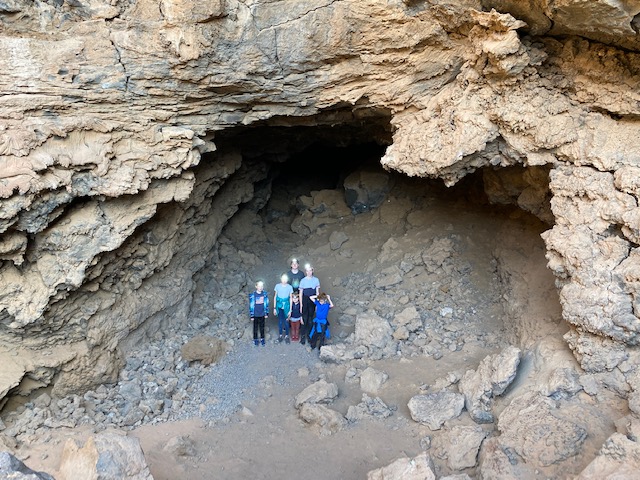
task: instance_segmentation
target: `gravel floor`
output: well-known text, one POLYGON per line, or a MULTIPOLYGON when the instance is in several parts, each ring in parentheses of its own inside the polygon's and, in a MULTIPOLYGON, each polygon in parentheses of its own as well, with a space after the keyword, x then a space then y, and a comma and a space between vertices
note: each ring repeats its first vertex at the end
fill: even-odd
POLYGON ((264 346, 255 346, 251 343, 239 343, 217 364, 210 366, 202 377, 192 385, 192 395, 173 419, 181 419, 200 417, 206 421, 220 421, 239 411, 244 406, 266 394, 270 386, 287 387, 300 379, 298 370, 305 367, 308 372, 315 372, 318 361, 318 351, 310 351, 305 347, 297 343, 286 344, 270 341, 264 346))

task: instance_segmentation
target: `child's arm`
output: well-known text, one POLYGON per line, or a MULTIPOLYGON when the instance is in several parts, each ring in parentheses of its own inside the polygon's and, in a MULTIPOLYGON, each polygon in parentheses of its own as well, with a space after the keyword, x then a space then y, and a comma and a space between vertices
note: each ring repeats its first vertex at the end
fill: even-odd
POLYGON ((317 293, 316 295, 313 295, 309 297, 312 302, 315 302, 317 297, 317 293))
POLYGON ((328 294, 327 297, 329 304, 330 308, 333 308, 334 306, 334 304, 333 304, 330 296, 328 294))
POLYGON ((276 298, 277 294, 275 290, 274 289, 273 304, 273 311, 274 315, 277 315, 277 305, 276 298))

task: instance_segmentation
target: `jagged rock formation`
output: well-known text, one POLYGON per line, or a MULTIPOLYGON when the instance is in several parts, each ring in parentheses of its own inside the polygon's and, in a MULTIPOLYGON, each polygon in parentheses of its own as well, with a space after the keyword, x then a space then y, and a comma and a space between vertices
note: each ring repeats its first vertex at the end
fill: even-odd
POLYGON ((54 394, 75 391, 114 378, 121 363, 121 351, 140 333, 185 320, 194 288, 192 280, 221 229, 240 204, 254 197, 254 184, 268 176, 266 163, 249 160, 259 150, 280 161, 320 137, 342 143, 361 137, 389 145, 381 164, 412 176, 439 177, 450 185, 480 167, 527 166, 517 188, 493 195, 512 200, 549 222, 549 197, 554 226, 545 235, 550 267, 557 277, 564 317, 573 327, 566 339, 585 369, 595 371, 619 369, 628 374, 640 335, 640 208, 640 75, 637 6, 631 2, 528 1, 309 0, 301 1, 219 0, 201 3, 182 0, 6 0, 0 3, 0 64, 5 72, 0 77, 0 355, 2 363, 0 398, 16 387, 23 393, 54 383, 54 394))

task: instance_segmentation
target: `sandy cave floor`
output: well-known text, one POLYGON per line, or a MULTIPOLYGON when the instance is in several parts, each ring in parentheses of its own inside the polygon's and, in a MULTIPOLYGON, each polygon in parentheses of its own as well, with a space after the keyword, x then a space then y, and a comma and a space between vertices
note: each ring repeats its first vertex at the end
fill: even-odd
MULTIPOLYGON (((513 341, 516 330, 526 351, 516 383, 495 405, 498 413, 516 393, 531 389, 544 369, 574 362, 560 336, 567 328, 559 318, 558 298, 548 298, 551 276, 545 267, 544 249, 539 234, 544 227, 529 215, 516 210, 471 205, 465 200, 425 196, 418 213, 426 227, 421 229, 385 224, 377 211, 346 217, 322 228, 306 239, 286 230, 287 218, 265 224, 264 251, 270 252, 256 270, 256 277, 275 279, 266 286, 269 293, 291 254, 313 262, 324 290, 331 294, 337 309, 330 314, 334 326, 333 343, 353 331, 353 326, 341 326, 336 320, 359 294, 345 289, 342 279, 354 271, 363 271, 392 235, 398 241, 398 249, 419 249, 432 237, 444 232, 457 234, 465 246, 459 253, 469 265, 475 315, 464 319, 465 328, 479 335, 480 342, 467 342, 457 351, 444 350, 438 361, 431 356, 400 357, 367 362, 390 376, 377 395, 396 411, 387 419, 366 418, 333 435, 320 437, 301 422, 294 407, 294 395, 321 377, 338 385, 340 395, 330 407, 345 415, 349 406, 359 403, 363 394, 358 383, 344 380, 347 366, 324 364, 317 359, 318 354, 298 344, 277 344, 277 320, 271 316, 267 322, 269 340, 266 348, 252 347, 250 340, 239 340, 223 362, 246 361, 234 367, 240 376, 257 371, 264 381, 247 386, 247 394, 235 413, 219 421, 207 422, 198 418, 138 427, 128 433, 139 439, 155 480, 182 479, 204 480, 250 478, 272 480, 285 478, 326 479, 362 479, 368 471, 386 465, 401 455, 414 456, 424 450, 426 438, 441 434, 411 420, 407 404, 411 397, 422 392, 420 388, 451 372, 476 368, 481 359, 513 341), (521 300, 521 327, 510 329, 503 304, 496 299, 495 248, 503 249, 503 258, 512 263, 513 275, 526 277, 522 291, 513 288, 509 301, 521 300), (169 438, 182 435, 192 438, 197 452, 194 456, 175 457, 163 450, 169 438), (328 247, 329 234, 340 229, 351 238, 345 245, 350 251, 348 259, 328 247), (534 352, 544 350, 554 365, 541 366, 534 352), (282 381, 273 381, 273 369, 289 366, 282 381), (310 365, 308 375, 297 370, 303 364, 310 365), (559 349, 550 355, 548 349, 559 349)), ((604 440, 614 429, 612 420, 621 414, 613 401, 605 409, 593 407, 592 429, 581 454, 563 463, 561 470, 547 469, 532 478, 570 478, 587 465, 604 440)), ((31 445, 25 462, 31 468, 56 474, 65 439, 85 440, 91 433, 88 428, 50 431, 45 442, 31 445)), ((475 424, 465 411, 458 419, 448 422, 448 426, 475 424)), ((455 473, 447 470, 446 463, 436 460, 439 475, 455 473)), ((400 195, 389 198, 388 203, 403 201, 400 195)), ((584 404, 595 403, 582 393, 584 404)), ((417 285, 416 302, 422 301, 417 285)), ((475 469, 464 471, 475 478, 475 469)), ((494 429, 493 423, 482 428, 494 429)))

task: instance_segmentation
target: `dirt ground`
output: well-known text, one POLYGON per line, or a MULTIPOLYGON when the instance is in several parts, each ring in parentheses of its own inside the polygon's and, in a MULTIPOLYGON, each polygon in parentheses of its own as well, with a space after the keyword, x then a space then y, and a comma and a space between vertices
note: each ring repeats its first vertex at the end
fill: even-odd
MULTIPOLYGON (((545 266, 544 247, 539 235, 546 227, 531 216, 517 210, 472 204, 458 194, 443 196, 438 192, 424 197, 417 212, 425 228, 419 229, 382 222, 379 210, 346 217, 322 227, 305 239, 283 229, 287 219, 265 224, 266 238, 279 238, 278 242, 269 242, 269 254, 256 274, 275 279, 285 269, 292 254, 313 261, 324 290, 331 294, 337 309, 329 315, 335 319, 356 300, 359 292, 346 290, 342 280, 352 272, 363 272, 391 236, 398 240, 398 249, 418 250, 432 237, 444 232, 455 233, 466 246, 458 252, 470 266, 477 314, 464 326, 471 331, 484 332, 491 341, 466 342, 459 351, 444 350, 440 360, 429 356, 411 356, 371 361, 367 364, 390 375, 377 396, 397 410, 387 419, 365 418, 330 436, 318 436, 298 418, 294 403, 295 395, 319 378, 338 384, 339 396, 330 407, 345 415, 349 406, 359 403, 363 394, 358 383, 345 380, 346 366, 317 362, 307 375, 299 375, 296 361, 303 356, 318 355, 297 344, 276 344, 272 341, 261 351, 262 362, 241 368, 259 368, 266 378, 274 366, 283 362, 291 365, 289 381, 284 385, 260 386, 242 405, 246 408, 219 422, 207 423, 198 419, 138 427, 129 433, 140 441, 155 480, 184 479, 200 480, 249 478, 271 480, 286 478, 325 479, 363 479, 370 470, 386 465, 402 455, 415 456, 426 448, 425 438, 441 434, 411 420, 407 404, 411 397, 421 393, 421 388, 450 373, 475 369, 483 358, 511 342, 523 349, 523 359, 516 382, 496 403, 497 413, 516 395, 533 388, 554 367, 576 364, 561 337, 567 328, 560 316, 560 307, 552 276, 545 266), (177 457, 163 450, 168 440, 179 435, 192 438, 197 454, 177 457), (348 235, 349 258, 329 248, 329 236, 336 230, 348 235), (496 278, 496 258, 509 273, 509 278, 496 278), (495 296, 496 281, 501 284, 502 302, 486 301, 495 296)), ((581 393, 583 403, 593 403, 590 434, 581 453, 558 466, 536 472, 531 478, 571 478, 588 464, 606 437, 614 430, 613 421, 620 413, 614 400, 605 408, 581 393)), ((86 430, 52 431, 42 444, 32 446, 26 464, 31 468, 56 474, 65 438, 84 440, 90 432, 86 430)), ((353 331, 353 326, 336 326, 333 343, 353 331)), ((474 425, 467 412, 447 424, 474 425)), ((445 463, 436 461, 439 475, 451 474, 445 463)), ((271 334, 278 329, 276 318, 267 320, 271 334)), ((386 200, 390 203, 407 201, 400 194, 386 200)), ((475 478, 475 468, 464 472, 475 478)))

